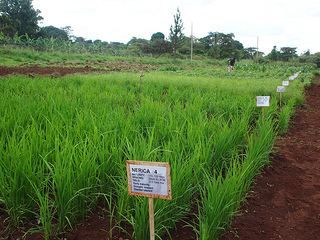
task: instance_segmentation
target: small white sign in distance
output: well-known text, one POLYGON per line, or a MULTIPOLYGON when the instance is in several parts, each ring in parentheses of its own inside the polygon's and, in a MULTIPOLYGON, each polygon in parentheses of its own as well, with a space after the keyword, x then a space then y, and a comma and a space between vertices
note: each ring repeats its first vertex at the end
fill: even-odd
POLYGON ((270 96, 257 96, 256 99, 256 106, 259 107, 269 107, 270 105, 270 96))
POLYGON ((289 81, 291 81, 295 79, 297 77, 293 76, 291 76, 287 79, 289 79, 289 81))
POLYGON ((282 81, 282 86, 289 86, 289 81, 282 81))
POLYGON ((285 92, 285 86, 278 86, 277 88, 277 92, 281 93, 284 92, 285 92))
POLYGON ((157 162, 135 161, 127 160, 126 162, 128 181, 128 187, 129 195, 139 196, 143 196, 151 198, 158 198, 170 200, 172 199, 171 192, 171 188, 170 167, 169 163, 157 162))

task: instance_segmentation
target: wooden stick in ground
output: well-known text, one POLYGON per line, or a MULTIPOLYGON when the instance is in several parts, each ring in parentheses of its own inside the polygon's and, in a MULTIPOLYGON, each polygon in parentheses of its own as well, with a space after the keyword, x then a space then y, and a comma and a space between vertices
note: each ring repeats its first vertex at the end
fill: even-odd
POLYGON ((154 213, 153 198, 149 198, 148 201, 149 199, 149 217, 150 233, 150 240, 154 240, 155 239, 154 222, 154 213))
POLYGON ((278 93, 280 94, 280 107, 282 107, 282 92, 278 93))
POLYGON ((139 89, 139 93, 141 94, 142 90, 142 80, 144 76, 144 72, 142 70, 140 73, 139 89))

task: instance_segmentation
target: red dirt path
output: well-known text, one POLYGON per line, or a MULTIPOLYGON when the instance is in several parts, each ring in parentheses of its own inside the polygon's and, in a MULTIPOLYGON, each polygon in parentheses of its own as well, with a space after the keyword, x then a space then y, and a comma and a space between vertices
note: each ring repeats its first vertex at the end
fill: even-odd
POLYGON ((320 107, 320 77, 316 78, 317 83, 306 91, 306 101, 305 105, 297 110, 288 133, 285 137, 279 139, 276 144, 276 152, 272 158, 272 165, 264 170, 264 172, 257 178, 256 183, 251 195, 242 208, 239 215, 235 219, 231 227, 221 239, 224 240, 232 240, 236 239, 245 240, 313 240, 320 239, 320 107))

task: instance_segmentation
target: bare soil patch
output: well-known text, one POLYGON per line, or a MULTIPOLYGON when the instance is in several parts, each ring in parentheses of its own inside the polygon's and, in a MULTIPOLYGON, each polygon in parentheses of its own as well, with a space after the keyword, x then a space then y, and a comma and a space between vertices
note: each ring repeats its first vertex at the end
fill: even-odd
POLYGON ((83 64, 79 63, 66 63, 65 66, 48 66, 42 67, 38 65, 29 65, 27 64, 16 67, 12 67, 0 66, 0 76, 15 74, 29 75, 31 78, 35 75, 49 75, 53 77, 58 77, 63 76, 68 74, 83 73, 91 73, 95 72, 97 73, 120 72, 139 72, 141 71, 146 72, 157 69, 155 65, 135 63, 130 63, 125 61, 103 62, 94 62, 87 62, 87 65, 83 66, 83 64))
POLYGON ((118 226, 113 222, 111 220, 110 215, 107 209, 101 204, 93 212, 93 213, 89 215, 86 219, 77 224, 74 230, 68 232, 59 236, 59 239, 78 240, 121 240, 126 240, 131 239, 132 229, 130 226, 118 226), (124 232, 121 228, 126 229, 127 233, 124 232))
POLYGON ((315 84, 306 90, 306 101, 303 107, 297 109, 295 116, 291 122, 291 126, 287 135, 279 139, 276 144, 275 153, 272 157, 272 165, 266 168, 263 172, 257 179, 253 190, 229 229, 221 239, 226 240, 236 239, 245 240, 271 240, 275 239, 296 240, 311 240, 320 239, 320 106, 320 77, 318 76, 315 84))
POLYGON ((68 74, 81 73, 98 72, 102 70, 91 68, 93 67, 42 67, 38 66, 18 67, 6 67, 0 66, 0 76, 11 75, 9 74, 14 74, 31 75, 29 76, 38 75, 50 75, 58 77, 59 76, 63 76, 68 74))

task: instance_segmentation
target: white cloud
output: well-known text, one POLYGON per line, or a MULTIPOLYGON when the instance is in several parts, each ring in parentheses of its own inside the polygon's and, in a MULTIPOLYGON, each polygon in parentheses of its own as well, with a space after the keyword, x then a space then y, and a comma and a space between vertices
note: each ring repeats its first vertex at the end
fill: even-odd
POLYGON ((67 0, 34 0, 34 7, 40 9, 44 18, 42 25, 53 25, 59 27, 70 25, 77 36, 82 36, 88 39, 101 39, 107 41, 115 41, 128 42, 133 36, 149 39, 154 32, 161 31, 168 37, 170 26, 173 22, 173 15, 179 6, 185 26, 185 34, 190 36, 190 27, 192 21, 194 26, 194 35, 201 38, 211 31, 218 31, 226 33, 234 33, 237 40, 243 43, 246 48, 256 46, 256 40, 259 35, 259 48, 267 54, 275 44, 279 47, 286 46, 297 47, 300 52, 309 49, 313 52, 320 51, 319 41, 320 33, 317 29, 320 19, 320 0, 307 0, 303 1, 295 0, 228 0, 163 0, 159 1, 149 0, 79 0, 75 1, 67 0))

